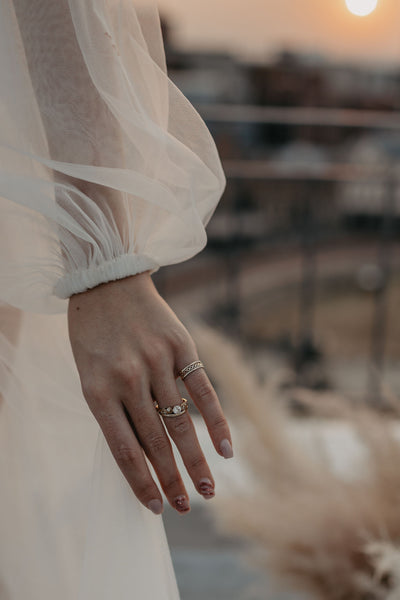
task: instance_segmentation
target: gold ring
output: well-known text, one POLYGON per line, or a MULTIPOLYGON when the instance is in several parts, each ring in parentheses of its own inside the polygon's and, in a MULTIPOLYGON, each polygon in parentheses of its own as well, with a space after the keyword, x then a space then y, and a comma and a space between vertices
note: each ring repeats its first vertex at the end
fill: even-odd
POLYGON ((154 405, 157 411, 161 416, 166 417, 176 417, 180 416, 185 413, 188 409, 188 400, 182 397, 182 402, 177 405, 160 408, 158 403, 154 400, 154 405))
POLYGON ((191 373, 196 370, 200 368, 204 368, 204 366, 200 359, 189 364, 182 369, 178 374, 181 378, 183 380, 191 373))

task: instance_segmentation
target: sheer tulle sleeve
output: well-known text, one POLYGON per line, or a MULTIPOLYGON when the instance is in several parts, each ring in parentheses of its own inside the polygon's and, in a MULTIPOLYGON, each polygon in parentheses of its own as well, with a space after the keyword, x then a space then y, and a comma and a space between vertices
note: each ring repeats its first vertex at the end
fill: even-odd
POLYGON ((0 238, 0 271, 2 300, 17 307, 42 312, 56 312, 65 310, 65 298, 101 283, 188 259, 202 249, 206 242, 205 228, 224 189, 225 180, 215 145, 206 126, 194 108, 168 78, 157 8, 153 1, 122 0, 2 0, 0 6, 0 205, 3 232, 0 238))

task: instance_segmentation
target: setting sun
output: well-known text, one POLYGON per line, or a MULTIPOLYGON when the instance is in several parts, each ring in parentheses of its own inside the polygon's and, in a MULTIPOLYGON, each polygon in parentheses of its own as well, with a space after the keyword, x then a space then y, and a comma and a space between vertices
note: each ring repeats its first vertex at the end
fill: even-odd
POLYGON ((351 12, 355 15, 360 16, 366 16, 373 12, 377 6, 378 0, 346 0, 346 4, 350 12, 351 12))

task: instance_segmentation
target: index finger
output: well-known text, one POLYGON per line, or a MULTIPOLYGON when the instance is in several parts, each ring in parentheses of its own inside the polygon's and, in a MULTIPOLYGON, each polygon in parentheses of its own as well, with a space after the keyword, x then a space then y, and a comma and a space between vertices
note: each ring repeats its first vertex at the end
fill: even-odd
MULTIPOLYGON (((216 451, 225 458, 233 458, 232 441, 229 427, 217 395, 205 371, 204 366, 188 373, 183 379, 186 388, 201 414, 205 422, 216 451)), ((179 372, 192 363, 199 361, 198 357, 194 356, 191 361, 177 361, 179 372)))

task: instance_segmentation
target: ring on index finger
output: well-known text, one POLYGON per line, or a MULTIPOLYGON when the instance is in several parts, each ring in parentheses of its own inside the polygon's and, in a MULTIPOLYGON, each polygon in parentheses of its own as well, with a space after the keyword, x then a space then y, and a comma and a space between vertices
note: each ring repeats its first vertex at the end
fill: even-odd
POLYGON ((203 363, 199 360, 197 360, 187 365, 181 370, 180 370, 178 374, 181 378, 183 380, 191 373, 196 370, 200 368, 201 368, 205 369, 203 363))
POLYGON ((161 408, 155 400, 154 405, 157 411, 161 416, 166 417, 177 417, 187 412, 188 408, 188 400, 182 397, 182 403, 172 406, 165 407, 161 408))

